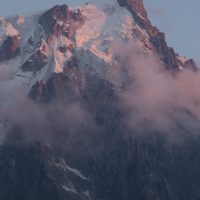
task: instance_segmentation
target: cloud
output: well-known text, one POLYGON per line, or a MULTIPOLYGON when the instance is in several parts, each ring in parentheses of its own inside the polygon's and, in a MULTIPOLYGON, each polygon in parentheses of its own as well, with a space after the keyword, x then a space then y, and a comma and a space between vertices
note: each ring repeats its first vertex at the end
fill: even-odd
MULTIPOLYGON (((187 70, 174 74, 167 71, 156 55, 145 53, 140 43, 134 42, 129 44, 117 41, 112 45, 112 50, 116 58, 120 63, 124 79, 123 89, 119 92, 118 89, 116 92, 120 100, 119 106, 124 114, 125 118, 121 119, 126 122, 126 126, 124 130, 130 129, 133 134, 139 134, 155 132, 173 136, 183 132, 193 132, 193 134, 199 134, 200 104, 200 94, 199 90, 200 80, 200 73, 187 70)), ((94 117, 95 114, 85 108, 82 101, 71 101, 68 99, 62 99, 62 101, 55 101, 48 104, 44 104, 36 103, 28 98, 23 90, 20 89, 10 94, 8 103, 5 109, 6 111, 3 117, 7 125, 6 129, 9 134, 12 131, 20 130, 21 134, 28 140, 40 140, 52 145, 59 145, 65 148, 72 149, 76 146, 82 148, 85 146, 90 146, 95 144, 94 140, 100 140, 100 133, 103 132, 105 127, 98 126, 94 117)), ((113 120, 107 117, 106 120, 113 120)), ((112 124, 108 121, 104 123, 112 124)))
POLYGON ((8 66, 1 64, 0 67, 0 82, 9 80, 12 76, 12 72, 10 68, 8 66))
POLYGON ((184 129, 185 132, 189 131, 197 134, 200 129, 199 123, 200 115, 200 92, 199 88, 200 82, 200 73, 189 70, 185 70, 176 74, 166 71, 164 66, 158 59, 156 55, 151 54, 147 54, 141 49, 140 44, 135 42, 127 44, 121 43, 115 44, 113 50, 120 61, 128 78, 124 87, 120 94, 122 104, 127 113, 127 124, 133 131, 138 133, 145 132, 151 133, 152 131, 174 135, 180 132, 184 129))
POLYGON ((55 101, 51 103, 47 104, 43 104, 37 103, 28 98, 26 92, 20 89, 19 89, 10 95, 9 99, 13 99, 6 106, 5 111, 3 116, 3 120, 7 125, 7 135, 20 132, 20 133, 27 141, 34 140, 38 140, 46 144, 55 145, 60 145, 58 144, 67 145, 65 144, 71 145, 77 140, 84 140, 88 137, 80 134, 87 131, 89 127, 92 129, 93 123, 92 119, 90 115, 82 106, 80 102, 72 102, 65 99, 61 101, 55 101))

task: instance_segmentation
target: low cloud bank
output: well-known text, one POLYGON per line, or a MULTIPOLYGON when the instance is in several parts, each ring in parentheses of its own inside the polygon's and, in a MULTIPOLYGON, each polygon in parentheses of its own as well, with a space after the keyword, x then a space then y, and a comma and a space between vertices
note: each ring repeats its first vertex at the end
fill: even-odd
MULTIPOLYGON (((200 73, 189 70, 184 70, 175 74, 165 70, 164 66, 156 56, 144 53, 139 43, 131 43, 127 44, 117 42, 112 46, 112 50, 122 67, 122 72, 125 76, 123 89, 118 94, 120 100, 119 107, 121 106, 125 116, 122 120, 126 122, 127 129, 121 129, 124 130, 130 129, 132 133, 141 134, 155 132, 172 136, 179 135, 176 133, 185 133, 199 135, 200 125, 199 121, 200 117, 200 73)), ((83 106, 81 102, 72 102, 65 99, 47 104, 42 104, 36 103, 28 98, 26 93, 20 89, 10 94, 9 100, 2 117, 6 125, 1 127, 2 138, 5 132, 9 133, 13 131, 20 130, 20 132, 27 140, 38 139, 50 144, 56 143, 56 145, 62 144, 68 147, 75 145, 89 145, 98 139, 100 141, 99 133, 103 130, 97 125, 93 115, 87 110, 83 106)), ((4 73, 3 78, 8 76, 4 73)))

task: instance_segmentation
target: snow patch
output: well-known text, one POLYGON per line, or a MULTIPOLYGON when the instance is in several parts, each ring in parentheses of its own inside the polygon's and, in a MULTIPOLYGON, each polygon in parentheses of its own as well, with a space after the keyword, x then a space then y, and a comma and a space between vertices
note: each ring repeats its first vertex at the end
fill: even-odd
POLYGON ((91 67, 94 73, 96 73, 101 77, 110 81, 116 85, 121 85, 120 81, 121 79, 120 75, 121 73, 118 65, 112 53, 112 48, 111 50, 112 43, 122 40, 128 40, 133 38, 133 31, 134 23, 132 15, 128 12, 126 8, 120 7, 116 1, 110 0, 112 1, 93 1, 90 3, 79 7, 80 11, 84 18, 84 23, 82 27, 77 30, 75 37, 76 50, 76 54, 77 58, 81 61, 80 66, 83 67, 91 67))
POLYGON ((88 190, 82 193, 90 200, 92 200, 92 198, 90 192, 90 190, 89 192, 88 190))
POLYGON ((77 194, 79 193, 73 188, 71 188, 65 185, 62 185, 62 188, 67 192, 69 192, 77 194))
POLYGON ((89 179, 83 175, 80 171, 67 165, 65 161, 62 159, 61 158, 61 163, 56 165, 60 166, 63 170, 72 172, 74 174, 84 180, 87 180, 88 182, 89 179))
POLYGON ((187 57, 183 56, 177 55, 177 58, 180 63, 179 66, 179 70, 182 71, 184 70, 184 66, 189 60, 187 57))
POLYGON ((180 62, 184 64, 185 63, 190 60, 187 58, 188 57, 178 55, 177 58, 180 62))
POLYGON ((60 26, 63 26, 64 24, 64 22, 59 20, 57 20, 57 24, 60 26))

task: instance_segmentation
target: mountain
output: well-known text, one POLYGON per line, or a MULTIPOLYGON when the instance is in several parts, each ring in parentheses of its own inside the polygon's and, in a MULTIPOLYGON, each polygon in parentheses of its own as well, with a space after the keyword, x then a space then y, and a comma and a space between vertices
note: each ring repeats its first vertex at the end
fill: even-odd
MULTIPOLYGON (((191 107, 188 101, 182 101, 189 82, 181 83, 176 81, 184 72, 192 74, 192 79, 196 80, 199 69, 193 60, 180 55, 167 45, 164 34, 151 24, 142 0, 114 0, 104 1, 96 0, 88 2, 83 1, 79 7, 72 7, 65 5, 57 5, 46 11, 30 15, 19 15, 0 19, 0 89, 1 132, 7 132, 0 148, 0 199, 9 200, 62 200, 66 199, 73 200, 91 199, 98 200, 196 200, 200 199, 199 150, 200 146, 199 129, 199 118, 195 111, 199 104, 199 98, 195 98, 193 102, 196 107, 191 107), (153 65, 159 68, 151 71, 153 65), (171 97, 176 98, 171 105, 171 97), (145 87, 141 94, 140 89, 145 87), (137 100, 137 104, 131 105, 137 100), (160 96, 156 97, 157 92, 160 96)), ((191 94, 195 88, 190 89, 191 94)), ((186 76, 185 80, 191 80, 186 76)))
POLYGON ((89 69, 92 73, 96 73, 101 77, 110 81, 119 88, 122 81, 120 66, 114 58, 111 48, 111 44, 117 40, 135 40, 140 43, 144 51, 149 54, 157 54, 161 60, 169 70, 179 70, 183 68, 192 68, 196 70, 197 68, 193 60, 182 57, 176 54, 173 49, 167 46, 164 35, 155 27, 153 27, 147 17, 142 1, 121 1, 117 2, 113 0, 105 3, 96 1, 84 4, 78 8, 70 8, 66 5, 56 6, 45 12, 29 16, 17 16, 1 19, 1 44, 0 48, 1 56, 0 61, 8 67, 14 74, 8 84, 11 89, 22 86, 29 91, 34 84, 38 81, 44 80, 45 81, 49 79, 53 73, 61 73, 69 69, 74 68, 89 69))
POLYGON ((1 162, 0 166, 1 170, 1 184, 0 195, 1 199, 53 199, 51 200, 60 199, 90 199, 90 195, 89 191, 90 185, 90 181, 83 175, 79 171, 68 166, 63 159, 56 158, 52 152, 47 147, 43 147, 38 143, 25 144, 19 143, 14 143, 10 142, 5 144, 1 147, 0 154, 1 162))

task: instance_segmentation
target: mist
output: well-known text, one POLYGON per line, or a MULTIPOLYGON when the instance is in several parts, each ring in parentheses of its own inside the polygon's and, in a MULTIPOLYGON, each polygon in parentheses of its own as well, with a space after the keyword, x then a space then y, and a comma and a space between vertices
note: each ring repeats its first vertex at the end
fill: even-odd
POLYGON ((193 134, 199 134, 200 126, 199 127, 200 111, 200 92, 199 88, 200 84, 200 73, 187 69, 177 72, 167 71, 163 63, 158 59, 157 55, 147 53, 143 51, 139 43, 134 42, 130 44, 120 43, 114 45, 113 50, 120 61, 128 78, 124 88, 119 95, 122 102, 122 105, 125 109, 127 113, 127 126, 131 128, 133 132, 144 133, 142 132, 151 133, 151 129, 160 133, 164 133, 171 136, 177 136, 177 133, 184 131, 193 134))
POLYGON ((5 81, 9 80, 12 76, 12 72, 8 66, 1 64, 0 67, 0 83, 4 81, 5 81))
MULTIPOLYGON (((157 55, 144 52, 140 43, 135 42, 127 44, 127 43, 117 41, 112 46, 112 51, 121 66, 121 73, 124 73, 123 87, 115 92, 119 99, 118 105, 111 109, 119 109, 123 114, 120 120, 124 122, 126 127, 118 127, 123 135, 128 129, 131 134, 146 134, 157 133, 166 135, 175 138, 180 134, 199 135, 200 125, 199 121, 200 117, 200 94, 199 90, 200 80, 200 73, 185 69, 176 73, 167 71, 163 63, 158 59, 157 55)), ((80 149, 86 149, 97 148, 96 140, 100 146, 102 137, 98 135, 103 133, 105 127, 100 127, 97 123, 94 113, 87 109, 80 98, 74 101, 66 98, 60 100, 56 100, 46 104, 34 101, 28 97, 26 92, 20 89, 10 92, 8 99, 9 99, 2 117, 5 125, 1 127, 1 140, 14 132, 20 133, 27 141, 34 140, 39 140, 46 144, 60 146, 65 149, 72 150, 79 148, 80 149)), ((5 80, 10 77, 10 73, 2 68, 5 73, 1 74, 1 79, 5 80)), ((110 119, 111 126, 115 126, 117 122, 111 122, 112 115, 108 114, 108 120, 110 119)), ((106 114, 102 112, 102 117, 106 114)))
POLYGON ((19 89, 14 92, 10 94, 9 99, 11 99, 6 106, 2 121, 4 122, 5 126, 1 129, 1 133, 6 132, 4 139, 11 138, 16 134, 27 141, 39 141, 45 144, 52 146, 56 146, 63 145, 66 149, 71 148, 80 145, 80 143, 84 145, 88 144, 89 127, 90 128, 95 127, 93 124, 93 120, 89 113, 85 110, 79 102, 69 102, 66 98, 61 101, 54 101, 48 104, 39 103, 32 100, 27 97, 27 93, 21 89, 19 89), (83 136, 84 132, 87 132, 88 134, 83 136))

